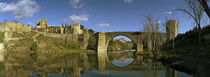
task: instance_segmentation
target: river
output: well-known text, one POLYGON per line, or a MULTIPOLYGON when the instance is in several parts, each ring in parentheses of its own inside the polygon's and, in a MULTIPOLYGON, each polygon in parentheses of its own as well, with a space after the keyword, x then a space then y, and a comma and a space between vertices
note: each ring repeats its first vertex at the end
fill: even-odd
POLYGON ((110 53, 86 53, 82 52, 80 53, 60 52, 56 52, 34 53, 29 53, 27 52, 7 54, 4 61, 0 63, 0 77, 192 77, 194 76, 185 73, 174 70, 158 61, 153 60, 146 56, 137 55, 132 52, 130 52, 124 51, 126 52, 114 53, 116 52, 110 53))

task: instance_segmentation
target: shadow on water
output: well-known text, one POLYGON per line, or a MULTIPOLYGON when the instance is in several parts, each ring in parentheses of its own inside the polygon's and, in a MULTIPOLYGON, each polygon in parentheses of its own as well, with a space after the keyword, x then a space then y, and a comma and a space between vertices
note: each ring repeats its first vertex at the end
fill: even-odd
POLYGON ((32 53, 26 53, 16 54, 6 55, 6 57, 5 61, 0 63, 0 76, 3 77, 130 77, 128 76, 137 77, 191 77, 193 76, 180 72, 176 71, 166 66, 163 66, 161 62, 158 62, 151 59, 145 56, 140 56, 136 55, 131 52, 111 53, 101 53, 93 54, 81 53, 59 52, 54 52, 52 53, 36 53, 30 54, 32 53))

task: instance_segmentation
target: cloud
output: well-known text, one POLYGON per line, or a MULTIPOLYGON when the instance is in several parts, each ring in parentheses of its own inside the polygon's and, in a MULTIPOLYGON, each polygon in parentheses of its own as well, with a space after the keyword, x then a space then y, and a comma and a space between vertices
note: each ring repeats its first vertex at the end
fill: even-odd
POLYGON ((89 15, 88 14, 85 14, 81 15, 77 15, 79 16, 75 15, 69 16, 70 22, 73 24, 83 22, 88 21, 89 17, 89 15))
POLYGON ((109 24, 98 24, 95 26, 104 27, 109 27, 111 25, 109 24))
POLYGON ((39 6, 35 1, 29 0, 19 0, 18 2, 14 3, 8 3, 0 2, 0 14, 3 13, 9 13, 13 14, 15 18, 22 19, 33 16, 35 13, 39 11, 39 6))
POLYGON ((133 0, 124 0, 125 3, 133 3, 133 0))
POLYGON ((162 22, 163 21, 158 21, 158 24, 161 24, 162 22))
POLYGON ((81 0, 70 0, 70 4, 75 8, 80 8, 84 6, 84 3, 81 3, 81 0))
POLYGON ((174 12, 170 11, 165 12, 168 14, 172 14, 174 12))

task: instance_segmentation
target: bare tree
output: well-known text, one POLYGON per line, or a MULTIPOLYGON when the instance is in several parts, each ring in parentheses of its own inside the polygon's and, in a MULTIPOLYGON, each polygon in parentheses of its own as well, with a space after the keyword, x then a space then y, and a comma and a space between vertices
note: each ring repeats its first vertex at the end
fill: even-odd
POLYGON ((202 6, 204 10, 210 19, 210 10, 208 5, 207 2, 210 1, 210 0, 198 0, 198 1, 202 6))
POLYGON ((147 45, 147 48, 150 50, 159 50, 161 47, 165 38, 163 35, 164 34, 161 34, 160 28, 164 27, 160 25, 158 18, 156 19, 155 20, 152 16, 148 15, 144 17, 146 17, 146 20, 143 22, 145 35, 144 36, 145 41, 147 45))
POLYGON ((199 44, 200 46, 201 44, 201 36, 200 38, 201 32, 201 23, 203 15, 203 12, 204 10, 202 6, 198 1, 194 0, 185 0, 186 7, 179 9, 175 9, 181 11, 185 13, 191 17, 191 19, 192 17, 196 24, 196 28, 197 26, 199 33, 198 31, 198 36, 199 40, 198 38, 199 44))

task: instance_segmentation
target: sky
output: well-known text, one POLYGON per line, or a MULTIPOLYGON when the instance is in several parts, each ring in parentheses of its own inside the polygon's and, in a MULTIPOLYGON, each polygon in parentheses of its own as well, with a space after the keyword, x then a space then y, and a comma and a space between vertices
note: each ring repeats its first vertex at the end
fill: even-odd
MULTIPOLYGON (((164 24, 166 18, 170 19, 174 19, 178 21, 179 23, 178 32, 180 33, 184 33, 189 30, 193 28, 193 24, 194 24, 192 19, 182 13, 178 12, 171 11, 171 10, 175 10, 177 8, 183 7, 184 3, 184 0, 0 0, 0 22, 4 22, 4 20, 8 20, 9 21, 13 20, 17 20, 24 24, 29 24, 33 26, 35 26, 38 21, 43 18, 47 18, 48 24, 60 26, 62 23, 67 24, 79 23, 83 25, 87 28, 92 29, 98 32, 103 32, 126 31, 142 31, 143 29, 143 23, 141 22, 145 21, 145 15, 152 15, 154 18, 159 19, 159 24, 164 24)), ((208 24, 210 23, 209 20, 205 23, 208 24)))

